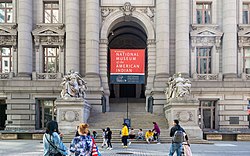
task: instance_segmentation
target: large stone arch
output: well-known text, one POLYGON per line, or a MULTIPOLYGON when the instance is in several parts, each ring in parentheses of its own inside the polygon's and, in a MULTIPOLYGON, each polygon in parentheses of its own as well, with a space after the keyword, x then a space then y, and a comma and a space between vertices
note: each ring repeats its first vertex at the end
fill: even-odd
MULTIPOLYGON (((108 80, 107 69, 108 46, 108 38, 109 34, 114 26, 118 23, 124 21, 125 18, 127 18, 121 10, 116 10, 108 15, 103 22, 102 25, 100 32, 100 46, 99 59, 100 65, 99 63, 100 74, 104 95, 106 98, 106 110, 109 111, 109 99, 110 93, 108 80)), ((155 30, 153 24, 153 23, 149 17, 145 14, 137 11, 133 11, 129 18, 129 20, 135 22, 141 26, 144 30, 146 33, 147 37, 148 61, 149 59, 148 66, 147 82, 146 83, 148 88, 152 88, 153 86, 153 80, 155 73, 156 69, 155 68, 155 61, 156 56, 155 51, 156 53, 155 42, 155 30)), ((149 93, 148 89, 145 91, 149 93)))
MULTIPOLYGON (((100 36, 101 39, 107 39, 108 36, 110 31, 114 25, 122 21, 124 21, 124 13, 121 11, 115 11, 110 14, 110 15, 105 18, 107 19, 105 19, 101 29, 100 36)), ((155 31, 152 23, 150 19, 150 18, 143 14, 137 11, 134 11, 131 15, 131 20, 137 23, 142 26, 147 34, 148 38, 148 40, 155 39, 155 31)))

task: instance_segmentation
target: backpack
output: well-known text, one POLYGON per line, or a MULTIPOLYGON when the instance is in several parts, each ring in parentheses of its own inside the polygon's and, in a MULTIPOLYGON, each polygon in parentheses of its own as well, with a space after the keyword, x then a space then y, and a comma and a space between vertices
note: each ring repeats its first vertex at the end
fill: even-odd
POLYGON ((174 134, 173 138, 173 142, 176 143, 182 143, 184 140, 184 132, 181 130, 177 130, 174 134))

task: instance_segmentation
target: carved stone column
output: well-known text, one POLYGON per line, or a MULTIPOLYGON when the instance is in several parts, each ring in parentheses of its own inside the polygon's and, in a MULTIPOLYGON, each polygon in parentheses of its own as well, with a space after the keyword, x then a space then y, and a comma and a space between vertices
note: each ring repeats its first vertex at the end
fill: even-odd
POLYGON ((100 19, 99 0, 86 0, 86 75, 99 75, 99 41, 100 19))
POLYGON ((190 11, 190 1, 188 0, 176 0, 176 57, 175 55, 176 61, 176 73, 179 72, 180 72, 187 76, 189 75, 189 37, 190 11))
POLYGON ((31 33, 32 29, 32 23, 33 19, 32 17, 33 13, 32 10, 33 1, 27 0, 19 0, 18 3, 19 3, 18 24, 18 75, 22 77, 23 76, 30 76, 32 72, 32 51, 33 49, 32 42, 33 44, 32 39, 31 33))
POLYGON ((100 56, 99 61, 102 62, 104 62, 99 65, 100 67, 100 73, 102 84, 104 95, 106 99, 106 109, 108 112, 110 108, 109 107, 109 98, 110 94, 108 78, 107 71, 107 65, 108 59, 107 61, 108 56, 107 53, 108 55, 107 49, 108 51, 108 40, 106 39, 101 39, 100 42, 100 56))
POLYGON ((156 3, 157 14, 156 17, 156 61, 156 76, 161 76, 168 77, 169 73, 169 1, 163 0, 157 0, 156 3))
POLYGON ((66 23, 65 21, 66 27, 66 71, 73 69, 76 71, 79 71, 79 33, 80 35, 79 26, 79 20, 80 22, 79 15, 79 0, 67 0, 65 5, 66 9, 66 23))
POLYGON ((223 66, 222 70, 224 75, 224 77, 236 77, 237 75, 237 1, 235 0, 223 0, 223 30, 224 34, 223 39, 223 50, 222 54, 223 62, 223 66))

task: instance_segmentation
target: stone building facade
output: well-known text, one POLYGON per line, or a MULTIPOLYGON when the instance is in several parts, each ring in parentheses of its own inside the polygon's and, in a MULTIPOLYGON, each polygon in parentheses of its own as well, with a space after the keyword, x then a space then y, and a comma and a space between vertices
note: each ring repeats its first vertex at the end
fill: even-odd
POLYGON ((199 118, 199 125, 203 130, 244 129, 249 127, 249 117, 247 111, 250 99, 250 0, 32 0, 0 0, 0 45, 1 53, 0 60, 1 64, 0 71, 0 110, 2 115, 1 120, 1 127, 7 129, 41 129, 48 120, 55 118, 56 114, 56 107, 54 101, 59 97, 61 89, 60 83, 63 75, 71 69, 78 71, 88 83, 88 92, 87 99, 92 106, 92 111, 101 112, 104 108, 109 112, 109 105, 114 98, 118 99, 124 97, 141 98, 145 100, 145 108, 148 108, 148 98, 152 96, 154 100, 153 112, 163 112, 163 106, 166 101, 164 91, 168 78, 179 71, 192 81, 192 96, 200 101, 199 118), (146 49, 146 58, 145 85, 118 85, 109 83, 110 56, 109 52, 111 48, 122 49, 146 49), (103 97, 107 105, 102 105, 103 97), (130 92, 129 96, 126 92, 130 92))

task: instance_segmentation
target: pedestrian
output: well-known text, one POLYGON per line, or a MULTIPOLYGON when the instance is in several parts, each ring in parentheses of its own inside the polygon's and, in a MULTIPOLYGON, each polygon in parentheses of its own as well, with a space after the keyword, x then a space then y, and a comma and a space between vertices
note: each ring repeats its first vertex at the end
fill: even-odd
POLYGON ((72 154, 73 152, 75 156, 91 156, 92 151, 94 143, 92 138, 89 134, 88 136, 89 131, 88 129, 89 125, 85 123, 81 123, 83 124, 80 124, 78 130, 79 136, 74 137, 70 145, 70 151, 72 154))
POLYGON ((154 127, 152 131, 154 132, 154 141, 159 143, 160 141, 159 136, 160 138, 160 129, 157 123, 155 122, 153 122, 154 127))
POLYGON ((79 136, 78 130, 79 128, 79 126, 76 126, 76 128, 75 137, 79 136))
POLYGON ((153 138, 153 134, 154 135, 152 131, 150 130, 148 130, 145 135, 145 137, 146 141, 149 145, 151 140, 152 142, 153 138))
POLYGON ((188 145, 189 145, 188 137, 189 136, 185 135, 185 131, 179 124, 179 120, 174 120, 173 122, 173 126, 170 131, 170 137, 172 137, 172 144, 170 146, 169 156, 173 156, 176 151, 177 155, 177 156, 181 156, 182 146, 183 140, 184 142, 184 136, 188 145))
POLYGON ((65 145, 63 143, 59 134, 58 125, 59 124, 55 121, 49 121, 46 126, 46 131, 44 135, 43 136, 43 140, 44 152, 43 156, 48 156, 52 155, 59 156, 65 156, 69 153, 67 153, 67 149, 65 145))
POLYGON ((103 148, 103 147, 107 145, 107 135, 105 129, 102 129, 103 132, 102 133, 103 142, 101 147, 103 148))
POLYGON ((122 138, 123 148, 127 148, 128 146, 127 147, 128 134, 129 136, 128 128, 126 123, 123 123, 123 127, 121 132, 122 138))
POLYGON ((112 136, 112 132, 108 126, 107 128, 107 143, 108 147, 107 148, 108 150, 112 150, 113 149, 112 146, 111 142, 112 136))
POLYGON ((98 135, 96 131, 93 131, 93 135, 94 139, 97 139, 97 135, 98 135))

